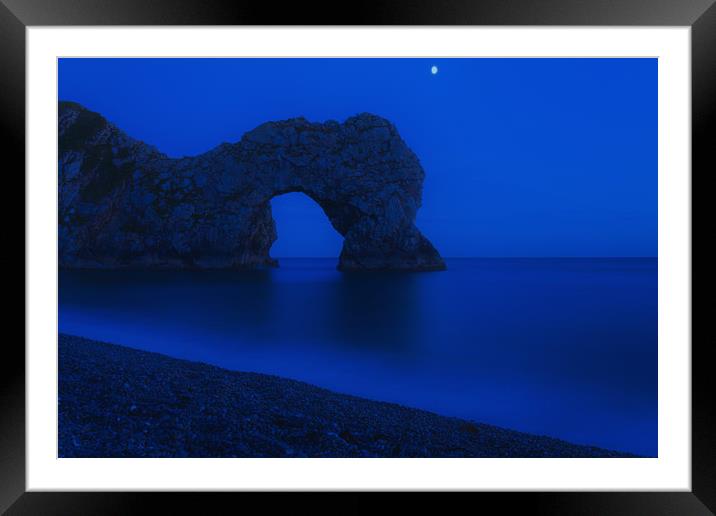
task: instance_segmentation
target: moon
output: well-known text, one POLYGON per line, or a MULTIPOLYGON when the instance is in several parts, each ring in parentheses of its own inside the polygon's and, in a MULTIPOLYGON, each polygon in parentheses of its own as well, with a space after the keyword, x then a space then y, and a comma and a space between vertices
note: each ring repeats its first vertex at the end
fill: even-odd
POLYGON ((431 72, 434 76, 435 75, 438 73, 438 67, 433 65, 431 68, 431 72))

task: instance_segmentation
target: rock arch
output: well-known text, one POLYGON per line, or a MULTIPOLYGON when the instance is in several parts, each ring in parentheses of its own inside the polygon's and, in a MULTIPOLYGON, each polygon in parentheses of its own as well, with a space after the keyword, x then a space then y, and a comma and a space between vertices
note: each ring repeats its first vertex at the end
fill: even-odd
POLYGON ((291 192, 303 192, 321 206, 334 228, 345 238, 337 267, 342 270, 384 269, 437 270, 446 267, 438 252, 414 225, 415 217, 421 202, 424 171, 391 122, 374 115, 360 114, 343 122, 311 123, 302 118, 266 123, 245 134, 238 143, 221 145, 199 156, 171 160, 152 147, 131 138, 100 116, 75 103, 61 102, 59 112, 59 240, 61 267, 241 268, 276 265, 268 253, 277 235, 269 201, 276 196, 291 192))

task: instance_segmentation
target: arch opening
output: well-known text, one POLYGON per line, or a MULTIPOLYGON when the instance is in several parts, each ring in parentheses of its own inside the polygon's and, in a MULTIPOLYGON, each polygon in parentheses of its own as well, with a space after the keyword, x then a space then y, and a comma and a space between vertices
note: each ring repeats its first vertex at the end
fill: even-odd
POLYGON ((274 196, 269 201, 276 230, 276 238, 270 249, 270 256, 280 264, 285 258, 328 258, 338 260, 344 241, 343 237, 336 229, 321 205, 307 194, 299 191, 292 191, 274 196))

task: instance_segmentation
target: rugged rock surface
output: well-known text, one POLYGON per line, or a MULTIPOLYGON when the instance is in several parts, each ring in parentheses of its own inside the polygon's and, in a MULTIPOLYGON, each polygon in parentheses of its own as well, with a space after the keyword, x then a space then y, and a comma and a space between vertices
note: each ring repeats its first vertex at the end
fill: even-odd
POLYGON ((277 236, 269 202, 273 197, 290 192, 303 192, 320 205, 334 227, 345 239, 338 266, 343 270, 378 269, 434 270, 446 267, 438 252, 413 223, 421 201, 424 170, 389 120, 365 113, 339 122, 311 123, 302 118, 266 123, 245 134, 237 144, 223 144, 199 156, 173 160, 152 147, 129 137, 100 115, 71 102, 59 102, 59 260, 62 268, 250 268, 277 264, 268 253, 277 236))
POLYGON ((72 336, 59 334, 58 453, 60 457, 625 457, 629 454, 588 446, 577 445, 553 438, 528 434, 397 405, 336 393, 301 382, 269 375, 231 371, 212 366, 72 336))

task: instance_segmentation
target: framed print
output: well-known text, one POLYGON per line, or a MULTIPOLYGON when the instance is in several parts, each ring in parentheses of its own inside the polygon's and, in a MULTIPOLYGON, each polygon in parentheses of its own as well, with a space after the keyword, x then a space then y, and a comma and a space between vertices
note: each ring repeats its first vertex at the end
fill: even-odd
POLYGON ((710 2, 612 3, 369 3, 351 16, 313 6, 277 11, 226 3, 158 2, 147 8, 124 3, 2 1, 2 116, 14 169, 25 170, 25 339, 5 360, 1 504, 11 514, 137 512, 160 491, 469 491, 509 508, 549 514, 710 514, 714 509, 714 435, 705 343, 692 333, 692 170, 710 170, 716 11, 710 2))

